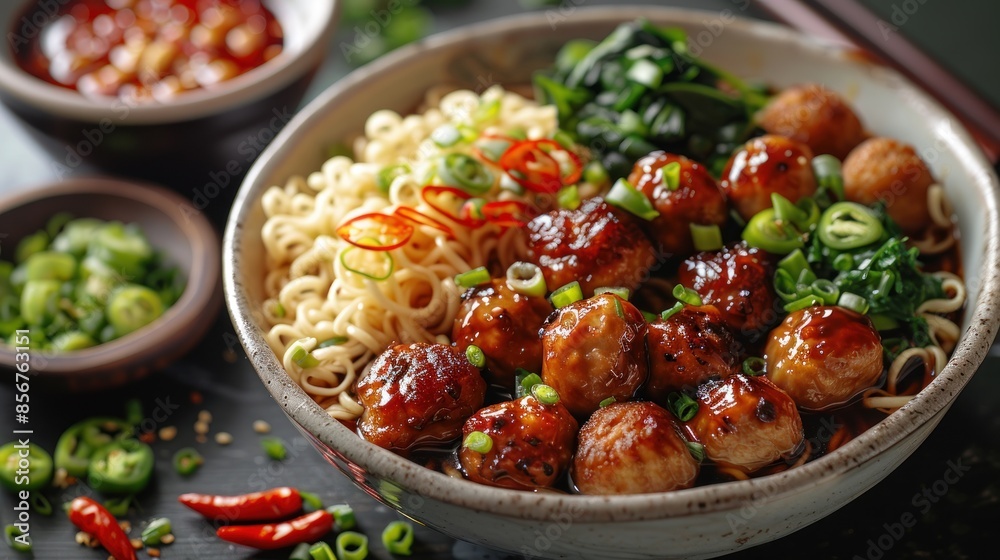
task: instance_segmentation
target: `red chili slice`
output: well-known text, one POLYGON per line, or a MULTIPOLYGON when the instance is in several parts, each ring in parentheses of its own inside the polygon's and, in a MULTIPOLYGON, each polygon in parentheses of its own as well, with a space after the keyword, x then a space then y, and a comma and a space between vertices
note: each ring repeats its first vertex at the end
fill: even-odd
POLYGON ((517 182, 528 190, 543 193, 554 193, 564 186, 578 182, 582 173, 582 166, 578 156, 562 147, 558 142, 548 139, 520 141, 512 145, 500 158, 500 166, 517 182), (557 159, 550 154, 562 152, 569 161, 568 169, 564 170, 557 159))
POLYGON ((533 217, 537 215, 535 208, 528 204, 520 201, 493 201, 485 204, 482 208, 482 212, 485 220, 496 225, 503 227, 522 227, 528 223, 533 217))
POLYGON ((337 235, 349 243, 363 249, 378 251, 388 251, 402 246, 409 240, 413 233, 414 227, 398 216, 379 213, 369 213, 354 218, 341 225, 336 231, 337 235))
POLYGON ((405 206, 400 206, 394 211, 394 215, 398 216, 415 224, 429 226, 443 232, 450 237, 454 238, 454 232, 446 225, 440 221, 421 212, 411 207, 405 206))

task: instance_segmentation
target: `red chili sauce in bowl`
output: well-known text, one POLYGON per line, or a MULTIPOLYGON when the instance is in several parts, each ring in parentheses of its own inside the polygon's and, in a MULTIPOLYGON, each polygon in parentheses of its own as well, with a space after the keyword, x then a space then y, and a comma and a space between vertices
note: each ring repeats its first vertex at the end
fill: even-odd
POLYGON ((28 44, 14 50, 20 68, 49 83, 75 90, 88 97, 116 97, 139 102, 155 100, 164 103, 185 92, 202 88, 209 89, 261 65, 278 55, 283 47, 283 30, 274 15, 258 0, 70 0, 62 5, 28 44))

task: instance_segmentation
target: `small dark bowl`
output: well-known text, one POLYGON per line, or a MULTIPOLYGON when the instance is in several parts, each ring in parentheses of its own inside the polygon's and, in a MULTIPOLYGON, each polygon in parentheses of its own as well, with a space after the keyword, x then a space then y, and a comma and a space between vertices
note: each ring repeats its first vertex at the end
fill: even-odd
MULTIPOLYGON (((0 201, 0 222, 3 235, 4 259, 21 238, 43 228, 51 216, 66 211, 77 217, 91 217, 139 224, 156 249, 163 252, 168 263, 178 267, 186 280, 185 290, 180 299, 159 318, 145 327, 116 340, 87 349, 59 355, 31 352, 29 361, 33 384, 52 389, 76 392, 110 388, 136 380, 164 367, 190 350, 202 337, 211 325, 221 302, 219 242, 213 227, 202 214, 192 211, 186 201, 174 193, 153 185, 100 178, 82 178, 42 187, 0 201)), ((0 344, 0 368, 16 368, 15 354, 10 347, 0 344)))
MULTIPOLYGON (((162 182, 214 181, 222 189, 231 186, 209 176, 209 170, 237 181, 264 147, 291 118, 322 61, 337 18, 340 3, 336 0, 264 0, 264 4, 274 13, 285 32, 284 52, 265 64, 212 89, 190 91, 169 103, 146 103, 132 107, 117 98, 90 99, 72 90, 46 83, 21 69, 16 62, 11 41, 0 50, 0 99, 28 125, 35 138, 53 155, 55 173, 61 177, 79 170, 96 169, 162 182)), ((0 32, 29 39, 39 26, 53 19, 35 0, 0 3, 0 32)))

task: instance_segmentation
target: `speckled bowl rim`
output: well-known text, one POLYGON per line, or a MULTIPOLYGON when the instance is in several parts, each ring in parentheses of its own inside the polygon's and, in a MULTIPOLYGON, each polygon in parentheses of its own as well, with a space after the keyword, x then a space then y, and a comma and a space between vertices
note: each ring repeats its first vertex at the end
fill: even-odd
MULTIPOLYGON (((144 125, 183 122, 226 112, 234 107, 265 98, 306 74, 319 64, 326 51, 326 43, 336 27, 340 9, 341 0, 301 0, 315 12, 310 20, 320 22, 309 26, 311 31, 296 51, 290 53, 285 51, 273 60, 231 80, 217 89, 192 91, 169 103, 153 103, 128 107, 128 125, 144 125)), ((120 119, 123 102, 117 99, 96 100, 85 97, 72 90, 46 83, 22 70, 14 61, 6 56, 0 56, 0 90, 27 105, 53 115, 89 122, 98 122, 108 117, 116 122, 120 119)), ((16 0, 11 7, 1 8, 16 13, 32 0, 16 0)), ((5 37, 8 30, 2 29, 5 37)))
MULTIPOLYGON (((284 143, 300 130, 310 128, 313 117, 328 111, 338 97, 356 95, 355 89, 371 75, 385 73, 424 53, 511 29, 544 31, 550 27, 543 12, 504 18, 449 31, 397 51, 345 77, 305 108, 286 128, 251 169, 238 194, 224 236, 224 288, 231 317, 252 362, 263 382, 285 412, 313 436, 365 470, 369 477, 388 480, 417 495, 475 510, 521 519, 547 520, 569 512, 577 522, 634 521, 659 519, 738 509, 756 498, 802 492, 855 469, 902 441, 922 424, 943 413, 982 363, 991 345, 1000 322, 1000 242, 997 177, 971 136, 962 128, 954 131, 958 141, 950 145, 960 163, 976 171, 977 182, 970 186, 985 202, 986 224, 981 272, 982 285, 967 332, 942 373, 909 404, 834 452, 800 467, 757 479, 722 483, 667 493, 604 497, 521 492, 484 486, 432 471, 361 440, 351 431, 329 417, 287 375, 249 313, 249 298, 239 278, 243 222, 268 185, 258 182, 290 149, 284 143)), ((697 26, 710 12, 645 6, 578 8, 567 25, 626 20, 644 16, 657 20, 697 26)), ((730 25, 747 35, 808 50, 834 60, 844 58, 843 48, 774 24, 740 19, 730 25)), ((945 109, 896 73, 885 69, 886 76, 925 107, 927 119, 956 121, 945 109)))
MULTIPOLYGON (((162 212, 191 245, 191 270, 186 280, 186 287, 180 298, 155 321, 127 335, 104 344, 63 355, 46 355, 35 358, 35 374, 49 378, 67 378, 79 376, 81 372, 97 372, 146 361, 149 356, 157 353, 158 346, 175 337, 186 338, 197 336, 201 329, 193 327, 205 321, 204 314, 218 309, 217 292, 221 270, 220 256, 221 252, 215 229, 204 215, 193 210, 185 199, 175 192, 147 183, 96 176, 71 179, 19 192, 0 200, 0 215, 43 199, 92 194, 119 198, 137 206, 146 206, 162 212), (38 366, 38 359, 45 359, 44 366, 38 366)), ((15 368, 15 352, 0 345, 0 367, 15 368)), ((82 217, 88 213, 78 209, 64 208, 82 217)), ((157 247, 156 239, 151 239, 152 246, 157 247)))

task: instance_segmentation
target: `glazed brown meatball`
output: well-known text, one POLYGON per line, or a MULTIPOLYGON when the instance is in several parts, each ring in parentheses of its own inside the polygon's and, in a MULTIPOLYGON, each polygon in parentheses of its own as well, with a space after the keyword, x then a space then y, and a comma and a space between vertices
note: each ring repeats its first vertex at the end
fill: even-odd
POLYGON ((359 432, 367 441, 405 456, 415 448, 432 446, 449 442, 459 437, 464 421, 483 405, 487 385, 478 369, 471 365, 466 357, 452 347, 439 344, 413 343, 392 346, 379 355, 357 382, 356 390, 364 411, 358 423, 359 432))
POLYGON ((648 325, 647 344, 650 371, 646 389, 647 395, 657 403, 665 406, 669 393, 685 389, 693 389, 703 382, 714 377, 724 377, 734 372, 739 361, 741 347, 725 323, 719 310, 713 306, 686 307, 666 320, 658 319, 648 325))
POLYGON ((647 324, 641 312, 628 302, 615 295, 604 293, 559 309, 548 321, 542 332, 543 353, 542 380, 557 391, 566 407, 574 414, 582 418, 598 409, 601 401, 613 396, 619 402, 629 401, 646 380, 648 372, 646 346, 647 324))
POLYGON ((707 382, 697 390, 698 413, 684 425, 692 439, 704 445, 706 457, 723 466, 736 468, 749 474, 780 459, 791 459, 802 450, 804 439, 802 422, 794 401, 765 377, 750 377, 743 374, 737 374, 721 380, 707 382))
POLYGON ((659 252, 671 255, 686 256, 694 251, 690 224, 723 226, 728 218, 728 209, 725 197, 718 185, 703 165, 682 156, 658 151, 639 159, 628 178, 629 182, 649 199, 660 215, 652 220, 640 222, 659 252), (679 184, 676 190, 672 190, 665 184, 662 167, 675 162, 680 165, 679 184))
POLYGON ((794 203, 804 197, 813 195, 816 191, 816 183, 811 164, 813 153, 806 145, 781 136, 767 135, 750 140, 730 158, 722 174, 721 186, 727 198, 746 221, 759 212, 772 206, 770 195, 776 192, 794 203))
POLYGON ((843 163, 843 174, 846 199, 868 205, 883 201, 890 216, 907 235, 920 234, 931 222, 928 207, 928 190, 934 181, 932 174, 913 147, 888 138, 873 138, 863 143, 850 153, 843 163))
POLYGON ((671 414, 656 404, 649 402, 614 403, 596 411, 585 424, 579 434, 578 450, 573 462, 573 480, 580 493, 606 495, 663 492, 692 487, 699 472, 699 464, 688 450, 685 440, 679 435, 671 414))
POLYGON ((478 411, 465 422, 463 439, 475 430, 486 434, 492 439, 492 448, 485 454, 463 446, 458 453, 460 463, 467 478, 472 481, 487 485, 526 490, 549 487, 556 483, 569 467, 574 449, 578 427, 577 421, 561 403, 543 404, 530 394, 517 400, 501 402, 478 411))
POLYGON ((535 372, 540 371, 542 363, 542 345, 538 332, 553 309, 547 299, 540 296, 528 296, 511 290, 504 279, 495 279, 490 283, 470 289, 465 292, 453 326, 452 339, 459 351, 464 352, 469 345, 476 345, 485 353, 491 381, 509 389, 513 388, 516 368, 522 368, 535 372))
POLYGON ((694 290, 701 296, 704 304, 716 306, 722 313, 723 320, 734 332, 746 336, 752 336, 754 332, 771 326, 777 319, 773 281, 774 266, 768 253, 748 246, 744 243, 739 243, 715 252, 702 252, 686 259, 678 269, 678 281, 685 286, 694 290))
POLYGON ((861 121, 845 100, 836 93, 818 84, 805 84, 786 89, 774 97, 758 116, 758 124, 769 133, 786 137, 808 146, 814 155, 829 154, 843 160, 850 151, 866 139, 866 134, 861 121))
POLYGON ((528 223, 528 259, 542 269, 548 288, 554 290, 573 281, 579 281, 585 296, 592 295, 595 288, 619 286, 635 289, 646 276, 656 257, 653 247, 632 217, 609 206, 599 198, 585 199, 577 210, 559 209, 537 216, 528 223))
POLYGON ((883 351, 880 337, 868 317, 838 306, 815 306, 791 313, 771 334, 766 345, 766 369, 768 378, 792 397, 801 408, 808 410, 819 410, 843 404, 859 393, 879 383, 883 372, 883 351))

